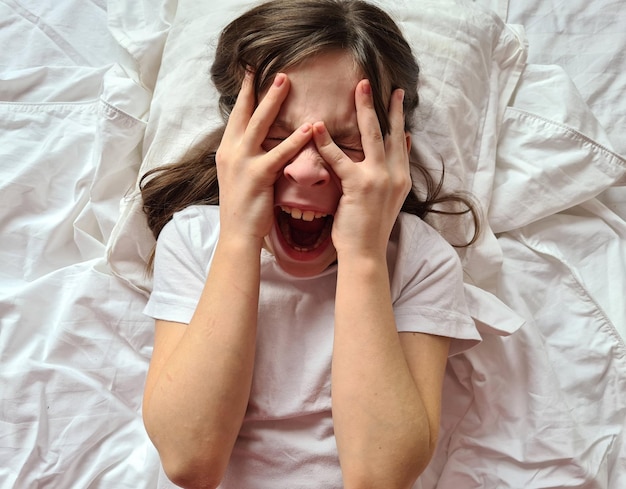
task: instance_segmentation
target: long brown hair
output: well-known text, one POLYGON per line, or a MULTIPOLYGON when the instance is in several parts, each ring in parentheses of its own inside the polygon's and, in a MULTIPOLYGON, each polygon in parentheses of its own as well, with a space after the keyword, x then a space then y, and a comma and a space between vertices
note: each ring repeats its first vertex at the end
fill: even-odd
MULTIPOLYGON (((363 74, 371 83, 375 109, 384 135, 389 133, 390 125, 387 114, 386 103, 391 91, 401 87, 404 91, 405 131, 412 131, 414 114, 419 102, 418 91, 419 67, 408 43, 391 17, 377 7, 360 0, 271 0, 253 8, 227 25, 219 38, 214 62, 211 68, 211 78, 220 95, 219 108, 225 123, 231 113, 246 71, 253 70, 257 100, 278 72, 294 66, 306 59, 324 52, 342 50, 350 53, 363 74)), ((146 173, 140 183, 144 210, 155 239, 174 213, 194 204, 218 205, 219 201, 215 157, 223 132, 223 128, 211 134, 197 146, 199 151, 172 165, 156 168, 146 173)), ((414 181, 413 189, 406 198, 402 210, 423 218, 429 213, 462 215, 470 213, 475 227, 472 237, 458 246, 468 246, 477 240, 479 229, 478 213, 469 196, 462 194, 442 194, 443 175, 436 181, 415 155, 411 154, 414 181), (437 204, 446 204, 445 210, 437 204)))

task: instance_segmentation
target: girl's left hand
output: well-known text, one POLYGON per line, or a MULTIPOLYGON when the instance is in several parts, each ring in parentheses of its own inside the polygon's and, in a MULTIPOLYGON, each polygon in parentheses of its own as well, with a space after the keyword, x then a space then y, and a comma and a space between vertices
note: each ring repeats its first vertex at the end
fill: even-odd
POLYGON ((274 185, 286 163, 312 139, 311 124, 305 124, 275 147, 268 151, 264 150, 263 143, 272 124, 289 92, 290 82, 286 74, 280 73, 276 75, 274 82, 256 107, 253 83, 253 75, 250 71, 244 79, 237 100, 229 118, 222 140, 216 154, 217 175, 219 183, 220 217, 220 237, 241 236, 246 241, 261 244, 264 237, 269 233, 273 221, 274 193, 274 185))
POLYGON ((362 162, 354 162, 335 144, 322 121, 314 124, 314 140, 320 154, 341 181, 342 193, 333 223, 332 238, 339 257, 343 254, 380 257, 385 255, 390 234, 406 197, 411 188, 411 180, 409 162, 409 141, 404 129, 403 101, 404 93, 400 88, 392 93, 389 108, 390 134, 383 138, 373 103, 369 81, 363 80, 356 86, 355 97, 358 124, 365 157, 362 162))

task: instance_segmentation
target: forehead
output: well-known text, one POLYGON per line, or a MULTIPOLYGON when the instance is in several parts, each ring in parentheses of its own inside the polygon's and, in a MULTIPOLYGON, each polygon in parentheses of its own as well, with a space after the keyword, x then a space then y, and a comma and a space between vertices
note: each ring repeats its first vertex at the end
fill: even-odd
POLYGON ((356 86, 362 78, 361 72, 349 53, 340 51, 334 51, 315 56, 285 71, 291 81, 291 86, 289 94, 282 106, 278 118, 283 124, 287 124, 294 128, 306 122, 324 121, 331 132, 354 130, 358 133, 354 95, 356 86))

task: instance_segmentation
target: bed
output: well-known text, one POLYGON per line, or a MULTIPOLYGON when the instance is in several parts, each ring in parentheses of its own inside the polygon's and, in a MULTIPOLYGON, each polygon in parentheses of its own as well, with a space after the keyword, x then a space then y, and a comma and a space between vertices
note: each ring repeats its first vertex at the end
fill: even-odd
MULTIPOLYGON (((450 359, 446 373, 440 441, 435 456, 415 488, 556 488, 621 489, 626 483, 626 0, 550 2, 544 0, 416 1, 377 0, 396 18, 413 44, 422 67, 422 105, 414 139, 426 162, 442 157, 449 169, 446 185, 472 192, 483 207, 485 226, 479 243, 459 252, 465 269, 467 295, 476 320, 489 316, 482 326, 483 343, 450 359), (492 304, 505 304, 509 313, 494 317, 492 304)), ((199 2, 192 0, 64 0, 0 0, 0 488, 156 488, 160 468, 157 454, 144 432, 140 414, 142 390, 152 347, 152 321, 141 313, 151 286, 144 264, 154 243, 142 216, 136 181, 148 168, 176 159, 218 123, 208 72, 216 32, 251 2, 199 2)))

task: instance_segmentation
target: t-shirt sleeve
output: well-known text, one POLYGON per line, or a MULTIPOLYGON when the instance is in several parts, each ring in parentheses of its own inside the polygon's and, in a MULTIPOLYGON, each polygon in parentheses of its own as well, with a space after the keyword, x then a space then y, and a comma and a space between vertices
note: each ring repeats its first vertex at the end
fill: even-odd
POLYGON ((397 328, 401 332, 419 332, 443 336, 452 338, 449 355, 457 354, 470 348, 481 341, 481 337, 469 312, 466 304, 461 263, 456 252, 435 230, 414 216, 401 214, 395 242, 391 291, 397 328))
POLYGON ((153 281, 153 289, 144 311, 146 315, 158 319, 188 324, 194 313, 205 283, 208 264, 218 233, 217 221, 212 221, 196 208, 192 207, 178 213, 163 228, 157 241, 154 264, 153 281))

